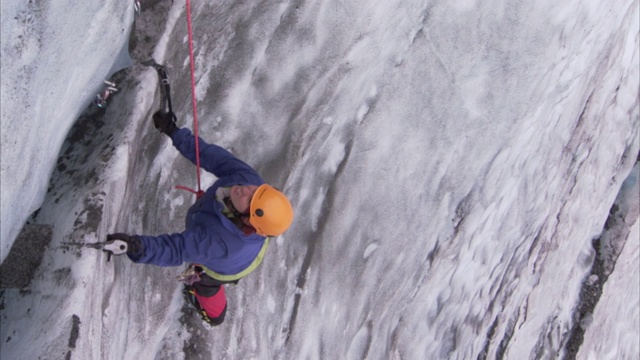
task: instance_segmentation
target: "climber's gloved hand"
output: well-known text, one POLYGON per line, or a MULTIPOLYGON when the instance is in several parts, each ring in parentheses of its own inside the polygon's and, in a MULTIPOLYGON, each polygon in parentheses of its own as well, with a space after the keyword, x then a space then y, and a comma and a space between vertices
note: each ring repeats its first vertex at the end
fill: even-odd
POLYGON ((176 115, 172 112, 167 112, 160 110, 153 114, 153 118, 154 126, 163 133, 170 137, 172 136, 174 132, 178 130, 178 128, 176 125, 176 115))
POLYGON ((117 233, 113 234, 107 234, 107 240, 103 247, 103 250, 110 253, 114 255, 121 255, 125 254, 138 255, 142 252, 142 243, 140 239, 136 236, 132 236, 122 233, 117 233))

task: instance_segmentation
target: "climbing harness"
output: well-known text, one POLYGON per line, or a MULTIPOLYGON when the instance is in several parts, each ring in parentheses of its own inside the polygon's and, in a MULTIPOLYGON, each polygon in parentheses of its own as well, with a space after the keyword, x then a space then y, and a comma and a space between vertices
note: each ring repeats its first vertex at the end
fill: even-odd
POLYGON ((258 254, 251 264, 244 270, 239 273, 230 275, 217 273, 205 267, 206 266, 198 265, 202 268, 203 272, 213 279, 224 282, 233 282, 237 281, 246 276, 253 271, 259 266, 263 259, 265 254, 268 247, 270 238, 267 237, 258 254))

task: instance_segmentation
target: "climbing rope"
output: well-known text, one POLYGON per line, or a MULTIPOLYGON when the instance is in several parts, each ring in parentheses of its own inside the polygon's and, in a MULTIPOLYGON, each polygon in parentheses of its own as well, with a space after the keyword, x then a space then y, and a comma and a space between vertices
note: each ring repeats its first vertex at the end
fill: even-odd
POLYGON ((199 141, 197 107, 195 83, 195 72, 193 48, 192 19, 191 21, 191 0, 186 0, 187 28, 188 27, 189 52, 190 60, 191 84, 192 97, 193 119, 193 128, 195 140, 195 152, 197 179, 197 191, 192 190, 182 186, 176 186, 176 188, 187 190, 195 194, 198 199, 205 193, 201 188, 200 171, 199 141))
MULTIPOLYGON (((193 49, 193 42, 190 0, 186 0, 186 6, 189 46, 191 81, 193 117, 193 129, 195 141, 195 152, 197 183, 197 191, 184 186, 178 185, 174 188, 185 190, 195 194, 197 199, 203 196, 205 192, 201 189, 200 168, 199 143, 197 108, 195 81, 195 71, 193 49)), ((166 70, 164 66, 157 63, 152 58, 142 62, 143 65, 155 67, 161 82, 161 90, 163 97, 163 106, 162 110, 169 113, 175 122, 176 118, 173 112, 170 95, 170 87, 166 70)))

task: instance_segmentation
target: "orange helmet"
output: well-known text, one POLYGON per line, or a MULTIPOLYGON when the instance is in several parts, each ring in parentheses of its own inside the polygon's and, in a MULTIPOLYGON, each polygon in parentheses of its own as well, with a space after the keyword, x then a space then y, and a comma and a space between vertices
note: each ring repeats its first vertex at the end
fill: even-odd
POLYGON ((292 206, 288 199, 282 192, 267 184, 263 184, 257 188, 251 200, 249 221, 256 230, 256 233, 263 236, 278 236, 285 232, 290 226, 293 221, 294 215, 292 206))

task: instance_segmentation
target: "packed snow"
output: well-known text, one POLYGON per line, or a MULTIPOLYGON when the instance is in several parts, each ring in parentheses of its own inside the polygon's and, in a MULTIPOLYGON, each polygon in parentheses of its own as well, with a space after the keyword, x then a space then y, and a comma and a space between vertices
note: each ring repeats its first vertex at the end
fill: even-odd
MULTIPOLYGON (((183 269, 134 264, 122 256, 109 261, 101 251, 68 247, 63 242, 101 242, 108 233, 155 234, 181 231, 194 195, 174 189, 174 185, 195 186, 195 170, 151 124, 150 117, 161 105, 156 71, 137 63, 150 55, 168 67, 174 108, 180 126, 193 127, 185 1, 140 0, 142 11, 136 15, 133 1, 86 1, 76 4, 10 1, 2 3, 2 260, 25 222, 53 225, 53 238, 29 288, 2 290, 0 358, 161 359, 552 359, 569 357, 569 331, 578 323, 586 330, 578 359, 638 359, 640 346, 638 206, 624 205, 625 220, 614 236, 602 234, 612 205, 637 203, 637 180, 622 186, 637 161, 639 149, 639 4, 637 0, 594 1, 404 1, 192 2, 197 107, 201 138, 229 149, 290 196, 297 216, 291 229, 273 242, 260 268, 227 291, 229 310, 226 321, 217 328, 208 328, 185 305, 176 276, 183 269), (596 237, 616 245, 620 254, 593 314, 581 319, 575 314, 584 280, 592 279, 596 237), (90 104, 107 78, 120 88, 104 110, 90 104)), ((216 180, 211 174, 202 173, 203 188, 216 180)))

